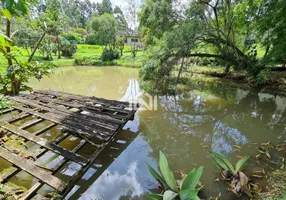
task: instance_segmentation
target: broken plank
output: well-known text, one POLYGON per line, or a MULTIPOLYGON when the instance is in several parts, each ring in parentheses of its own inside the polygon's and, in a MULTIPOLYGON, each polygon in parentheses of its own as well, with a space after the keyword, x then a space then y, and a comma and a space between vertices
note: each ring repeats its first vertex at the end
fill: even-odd
POLYGON ((61 124, 64 128, 65 129, 77 135, 87 138, 97 140, 103 140, 105 141, 109 138, 107 137, 101 137, 100 135, 94 134, 90 134, 85 131, 85 130, 73 127, 74 124, 72 123, 68 123, 68 121, 64 122, 66 123, 64 125, 61 120, 57 119, 56 116, 46 113, 45 114, 34 111, 33 110, 21 107, 13 106, 15 108, 22 111, 36 116, 50 121, 56 123, 61 124))
POLYGON ((63 192, 67 185, 67 184, 62 181, 56 177, 38 167, 37 167, 30 162, 6 150, 1 147, 0 148, 0 156, 6 160, 12 163, 23 170, 40 180, 44 182, 48 185, 52 187, 61 193, 62 192, 63 192))
POLYGON ((71 152, 65 149, 47 141, 26 131, 20 129, 13 125, 6 123, 7 124, 3 124, 2 127, 13 133, 18 135, 19 136, 31 141, 41 146, 54 152, 67 158, 68 159, 81 164, 86 165, 88 162, 89 161, 85 158, 81 156, 71 152))

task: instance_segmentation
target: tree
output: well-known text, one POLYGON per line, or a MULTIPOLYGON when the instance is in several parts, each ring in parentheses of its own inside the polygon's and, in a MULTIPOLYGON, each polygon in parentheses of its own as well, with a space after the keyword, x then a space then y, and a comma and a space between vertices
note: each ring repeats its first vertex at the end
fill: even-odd
POLYGON ((126 37, 125 36, 121 36, 117 38, 117 49, 118 47, 120 51, 120 55, 123 56, 123 49, 124 51, 126 37))
MULTIPOLYGON (((27 15, 28 13, 28 6, 29 2, 25 0, 20 0, 16 1, 12 0, 1 0, 3 9, 5 10, 1 12, 4 13, 4 17, 6 18, 6 36, 9 40, 11 37, 11 24, 12 16, 18 17, 27 15)), ((11 74, 10 78, 11 82, 11 93, 14 95, 18 94, 19 92, 20 87, 21 83, 17 79, 15 75, 16 74, 11 74)), ((10 71, 14 71, 13 60, 13 58, 11 54, 11 48, 9 44, 6 48, 6 52, 5 50, 4 53, 8 63, 8 67, 10 71)))
POLYGON ((110 0, 102 0, 102 3, 97 3, 97 10, 99 15, 102 15, 106 13, 108 14, 112 14, 113 10, 112 8, 112 4, 110 0))
POLYGON ((256 10, 259 14, 256 19, 257 19, 257 23, 259 35, 259 37, 266 50, 264 57, 266 62, 276 62, 286 64, 286 47, 285 43, 286 39, 286 23, 282 23, 286 21, 285 8, 286 10, 286 3, 282 1, 276 0, 271 0, 267 1, 265 0, 263 1, 255 1, 256 5, 260 3, 261 6, 256 6, 256 10))
POLYGON ((94 17, 91 22, 91 26, 94 32, 94 36, 97 40, 97 44, 105 46, 106 49, 107 45, 113 47, 115 46, 117 29, 117 24, 116 20, 113 16, 113 15, 105 13, 105 14, 102 15, 97 17, 94 17))
POLYGON ((120 36, 122 36, 126 35, 127 30, 128 26, 127 22, 125 18, 125 16, 123 12, 119 6, 115 6, 113 14, 117 22, 117 31, 120 36))
POLYGON ((146 0, 146 2, 142 7, 142 8, 139 13, 139 17, 140 23, 139 25, 141 33, 143 36, 143 41, 145 45, 149 45, 154 44, 155 37, 159 39, 163 36, 164 32, 169 31, 175 24, 178 19, 177 17, 178 15, 173 9, 173 1, 171 0, 146 0))

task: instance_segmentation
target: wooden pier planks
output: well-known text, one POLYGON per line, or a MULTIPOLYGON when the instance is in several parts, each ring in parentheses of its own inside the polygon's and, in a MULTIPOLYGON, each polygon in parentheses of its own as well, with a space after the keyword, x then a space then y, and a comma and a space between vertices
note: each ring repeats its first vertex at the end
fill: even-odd
POLYGON ((35 143, 62 156, 76 162, 78 162, 83 165, 86 165, 88 162, 89 161, 85 158, 62 148, 63 147, 58 146, 55 144, 47 141, 26 131, 20 129, 13 125, 6 123, 5 122, 2 126, 2 127, 15 134, 26 139, 35 143))
POLYGON ((57 189, 60 193, 61 192, 66 188, 66 184, 62 181, 56 177, 51 175, 51 174, 36 166, 30 162, 26 159, 20 157, 13 154, 1 147, 0 148, 0 157, 1 157, 20 168, 28 173, 32 175, 38 179, 44 182, 50 186, 57 189))
POLYGON ((32 162, 26 160, 26 159, 14 154, 5 145, 1 147, 2 153, 0 156, 8 159, 7 155, 13 155, 8 161, 13 164, 13 169, 4 180, 4 184, 13 176, 21 170, 26 171, 40 180, 23 195, 21 199, 25 200, 37 195, 37 192, 45 183, 56 189, 61 194, 66 195, 70 190, 89 168, 93 162, 112 139, 123 127, 128 121, 133 119, 135 113, 140 105, 117 101, 101 99, 94 97, 88 97, 48 90, 49 91, 37 91, 31 94, 23 94, 19 96, 9 98, 15 103, 12 108, 3 112, 4 114, 14 111, 19 111, 19 114, 13 117, 13 119, 5 122, 0 122, 1 128, 10 134, 13 134, 23 138, 27 141, 31 141, 41 146, 40 150, 36 157, 37 158, 41 157, 49 151, 53 151, 64 158, 57 167, 50 172, 46 172, 53 178, 56 173, 69 161, 72 161, 82 165, 81 170, 72 177, 71 181, 61 184, 60 181, 52 183, 50 182, 56 180, 44 180, 39 177, 44 174, 33 174, 31 169, 37 170, 42 169, 32 162), (41 137, 41 134, 56 126, 59 126, 66 130, 66 131, 52 142, 47 141, 41 137), (70 151, 62 148, 57 145, 69 137, 67 136, 75 136, 80 138, 81 142, 76 148, 70 151), (75 153, 88 143, 97 148, 89 158, 85 158, 75 153), (53 122, 33 133, 23 130, 33 126, 44 121, 53 122), (19 127, 10 124, 27 117, 33 118, 19 127), (17 163, 15 158, 20 158, 21 163, 17 163), (29 169, 25 168, 29 165, 29 169))

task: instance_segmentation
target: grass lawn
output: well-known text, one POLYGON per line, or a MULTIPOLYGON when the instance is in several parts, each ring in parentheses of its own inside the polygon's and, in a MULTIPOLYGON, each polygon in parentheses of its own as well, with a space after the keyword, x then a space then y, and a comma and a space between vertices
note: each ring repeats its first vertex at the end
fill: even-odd
MULTIPOLYGON (((77 51, 72 58, 66 58, 56 59, 56 55, 53 61, 45 61, 44 56, 37 52, 34 57, 33 61, 39 61, 48 63, 52 64, 56 66, 61 66, 84 65, 99 65, 97 66, 104 65, 117 65, 131 67, 140 67, 143 61, 144 57, 144 53, 141 51, 137 52, 137 56, 134 58, 131 54, 131 47, 126 46, 123 52, 123 56, 120 59, 109 62, 104 62, 99 59, 103 51, 103 47, 96 45, 77 45, 78 50, 77 51), (76 62, 76 60, 79 61, 80 62, 76 62)), ((17 61, 23 62, 28 60, 28 54, 25 50, 21 48, 17 48, 14 53, 18 56, 15 57, 19 60, 17 61)), ((3 73, 7 65, 7 61, 3 55, 0 55, 0 73, 3 73)))

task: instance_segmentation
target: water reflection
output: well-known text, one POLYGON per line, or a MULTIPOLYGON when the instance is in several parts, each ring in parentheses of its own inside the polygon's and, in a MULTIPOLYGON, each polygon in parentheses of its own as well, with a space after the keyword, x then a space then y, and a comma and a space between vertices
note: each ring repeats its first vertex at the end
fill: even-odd
MULTIPOLYGON (((220 192, 224 192, 223 199, 234 199, 232 195, 227 194, 225 185, 212 181, 217 177, 217 172, 207 152, 211 149, 227 156, 232 160, 237 160, 236 156, 250 155, 254 156, 257 152, 253 143, 259 143, 270 141, 274 143, 285 140, 286 102, 286 97, 263 92, 246 89, 234 84, 217 80, 199 79, 194 78, 190 84, 190 90, 173 96, 159 96, 158 101, 158 111, 143 110, 137 113, 134 121, 128 123, 124 130, 115 138, 113 143, 103 152, 95 163, 69 195, 68 199, 145 199, 142 194, 147 193, 157 188, 157 184, 148 172, 145 161, 156 167, 159 151, 163 151, 167 157, 172 170, 190 170, 201 165, 205 166, 204 173, 202 179, 205 189, 201 195, 206 197, 218 195, 220 192), (128 141, 124 144, 118 144, 118 140, 128 141), (240 149, 234 148, 235 145, 241 147, 240 149)), ((52 77, 39 82, 32 82, 32 86, 39 88, 49 88, 68 92, 111 99, 124 100, 135 98, 142 94, 139 88, 136 69, 106 67, 102 68, 81 67, 59 68, 52 77)), ((181 178, 176 172, 175 177, 181 178)))

